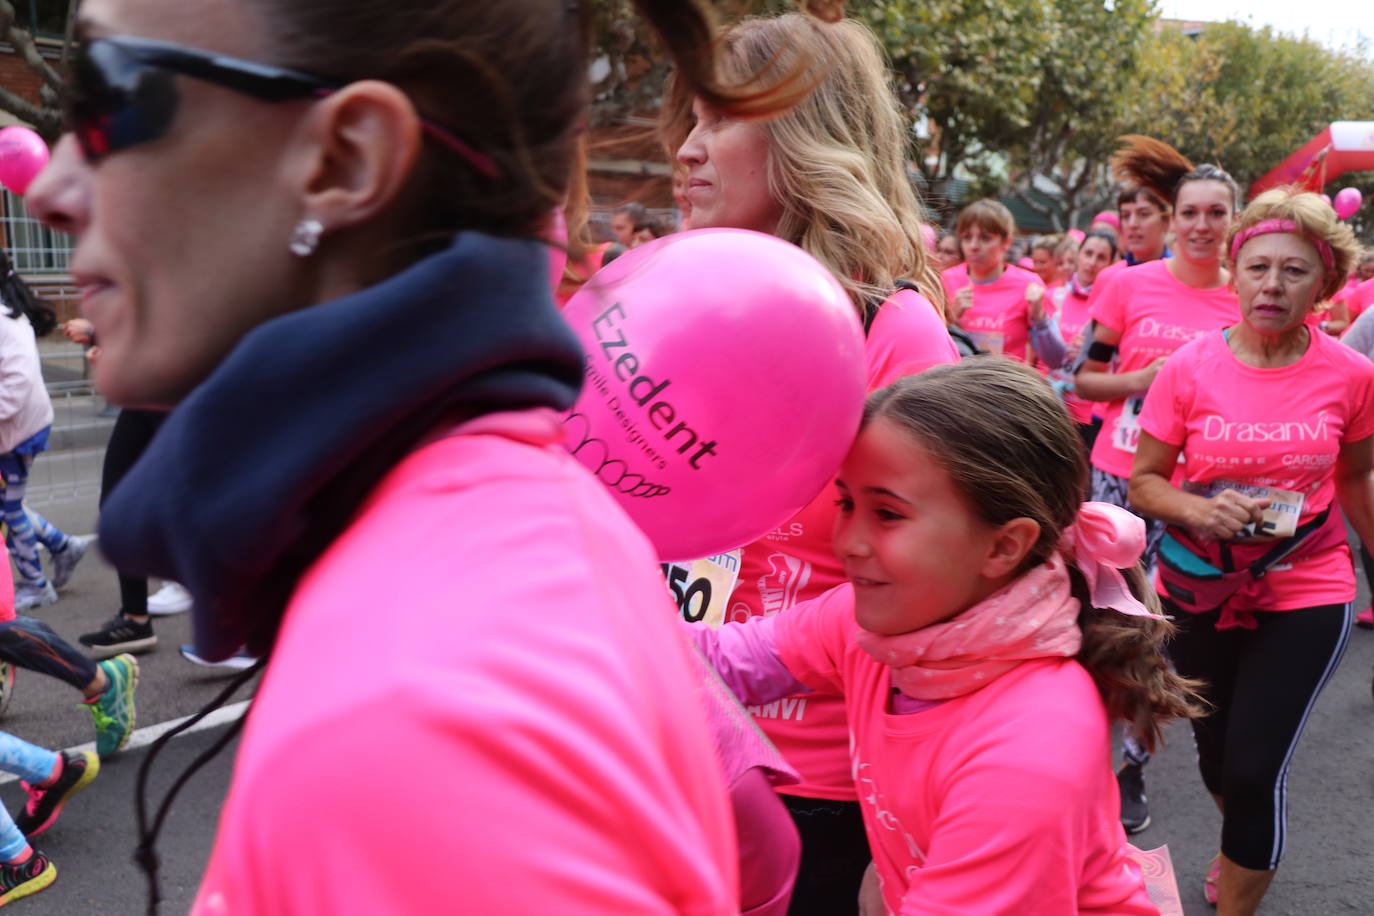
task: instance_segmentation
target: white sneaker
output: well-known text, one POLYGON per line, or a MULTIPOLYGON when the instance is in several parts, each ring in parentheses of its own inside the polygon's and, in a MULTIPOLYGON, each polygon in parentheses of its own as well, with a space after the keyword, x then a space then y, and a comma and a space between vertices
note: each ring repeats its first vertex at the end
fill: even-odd
POLYGON ((76 566, 86 554, 88 550, 97 540, 97 535, 68 536, 65 547, 59 552, 50 554, 52 563, 51 583, 55 589, 60 589, 68 583, 76 566))
POLYGON ((46 582, 41 586, 24 583, 15 585, 14 606, 16 612, 23 612, 55 603, 58 599, 57 593, 51 582, 46 582))
POLYGON ((147 600, 148 614, 155 616, 164 616, 182 613, 190 610, 193 602, 190 593, 179 583, 172 581, 165 581, 161 588, 147 600))
POLYGON ((188 661, 203 667, 242 670, 252 667, 259 660, 255 657, 247 654, 246 650, 242 649, 225 659, 217 662, 208 660, 198 655, 192 646, 184 644, 180 647, 180 654, 188 661))

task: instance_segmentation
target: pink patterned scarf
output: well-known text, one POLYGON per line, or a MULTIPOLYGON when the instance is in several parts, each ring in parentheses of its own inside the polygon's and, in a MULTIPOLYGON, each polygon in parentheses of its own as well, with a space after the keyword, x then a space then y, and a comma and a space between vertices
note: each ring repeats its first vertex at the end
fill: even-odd
POLYGON ((1063 532, 1059 552, 992 595, 949 620, 892 637, 861 630, 856 641, 875 660, 892 668, 892 683, 905 695, 920 700, 943 700, 972 693, 1029 659, 1074 656, 1081 646, 1082 634, 1077 622, 1081 604, 1072 595, 1066 558, 1084 574, 1094 607, 1112 609, 1128 615, 1154 616, 1134 598, 1119 570, 1137 563, 1145 544, 1144 522, 1130 513, 1110 504, 1089 502, 1082 505, 1077 522, 1063 532))

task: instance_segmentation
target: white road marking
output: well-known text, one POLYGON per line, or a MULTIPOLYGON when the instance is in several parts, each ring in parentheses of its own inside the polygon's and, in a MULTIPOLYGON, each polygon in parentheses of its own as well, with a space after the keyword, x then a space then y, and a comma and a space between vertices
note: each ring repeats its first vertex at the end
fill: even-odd
MULTIPOLYGON (((180 737, 231 723, 245 712, 251 701, 245 700, 215 710, 203 719, 180 734, 180 737)), ((192 715, 179 718, 136 729, 132 734, 121 754, 151 744, 164 734, 192 718, 192 715)), ((88 742, 66 749, 69 754, 95 750, 95 742, 88 742)), ((19 780, 19 776, 7 773, 0 773, 0 786, 19 780)))

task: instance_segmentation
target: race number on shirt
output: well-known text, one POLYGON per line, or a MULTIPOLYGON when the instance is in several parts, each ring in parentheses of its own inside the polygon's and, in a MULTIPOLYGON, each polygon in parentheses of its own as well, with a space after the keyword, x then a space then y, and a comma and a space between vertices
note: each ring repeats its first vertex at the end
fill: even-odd
POLYGON ((1305 498, 1303 494, 1274 487, 1246 483, 1228 479, 1220 479, 1204 484, 1185 484, 1186 490, 1211 498, 1227 488, 1254 499, 1269 499, 1271 504, 1263 512, 1261 522, 1248 524, 1237 535, 1238 539, 1257 536, 1286 537, 1294 536, 1302 511, 1305 498))
POLYGON ((661 565, 670 593, 684 619, 690 622, 700 622, 714 627, 723 624, 726 605, 738 579, 742 550, 737 549, 727 553, 688 562, 665 563, 661 565))
POLYGON ((1139 417, 1144 403, 1144 397, 1137 396, 1125 400, 1122 411, 1113 433, 1113 443, 1116 448, 1134 454, 1137 450, 1140 433, 1139 417))
POLYGON ((979 331, 975 330, 967 332, 980 349, 994 355, 1004 355, 1004 333, 993 331, 979 331))

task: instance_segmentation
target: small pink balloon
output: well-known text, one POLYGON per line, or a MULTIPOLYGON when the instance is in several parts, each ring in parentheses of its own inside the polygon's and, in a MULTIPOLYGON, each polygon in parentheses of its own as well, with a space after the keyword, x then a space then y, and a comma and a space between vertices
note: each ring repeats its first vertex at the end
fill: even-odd
POLYGON ((1067 230, 1067 236, 1078 242, 1082 242, 1086 236, 1082 230, 1075 228, 1067 230))
POLYGON ((1333 202, 1331 197, 1327 194, 1323 193, 1319 197, 1329 206, 1333 206, 1333 202))
POLYGON ((928 224, 921 224, 921 232, 922 238, 928 251, 936 251, 938 242, 936 231, 928 224))
POLYGON ((16 194, 24 195, 33 180, 49 162, 49 151, 47 145, 37 133, 30 128, 16 125, 0 129, 0 183, 16 194))
POLYGON ((1358 211, 1362 204, 1362 193, 1357 189, 1348 187, 1341 190, 1336 194, 1333 205, 1337 216, 1341 219, 1348 219, 1358 211))
POLYGON ((566 447, 608 487, 665 561, 708 557, 749 543, 783 523, 816 496, 836 472, 857 431, 865 395, 864 337, 853 303, 831 273, 804 251, 773 236, 737 229, 706 229, 674 234, 625 252, 582 287, 562 312, 586 353, 585 386, 566 421, 566 447))

